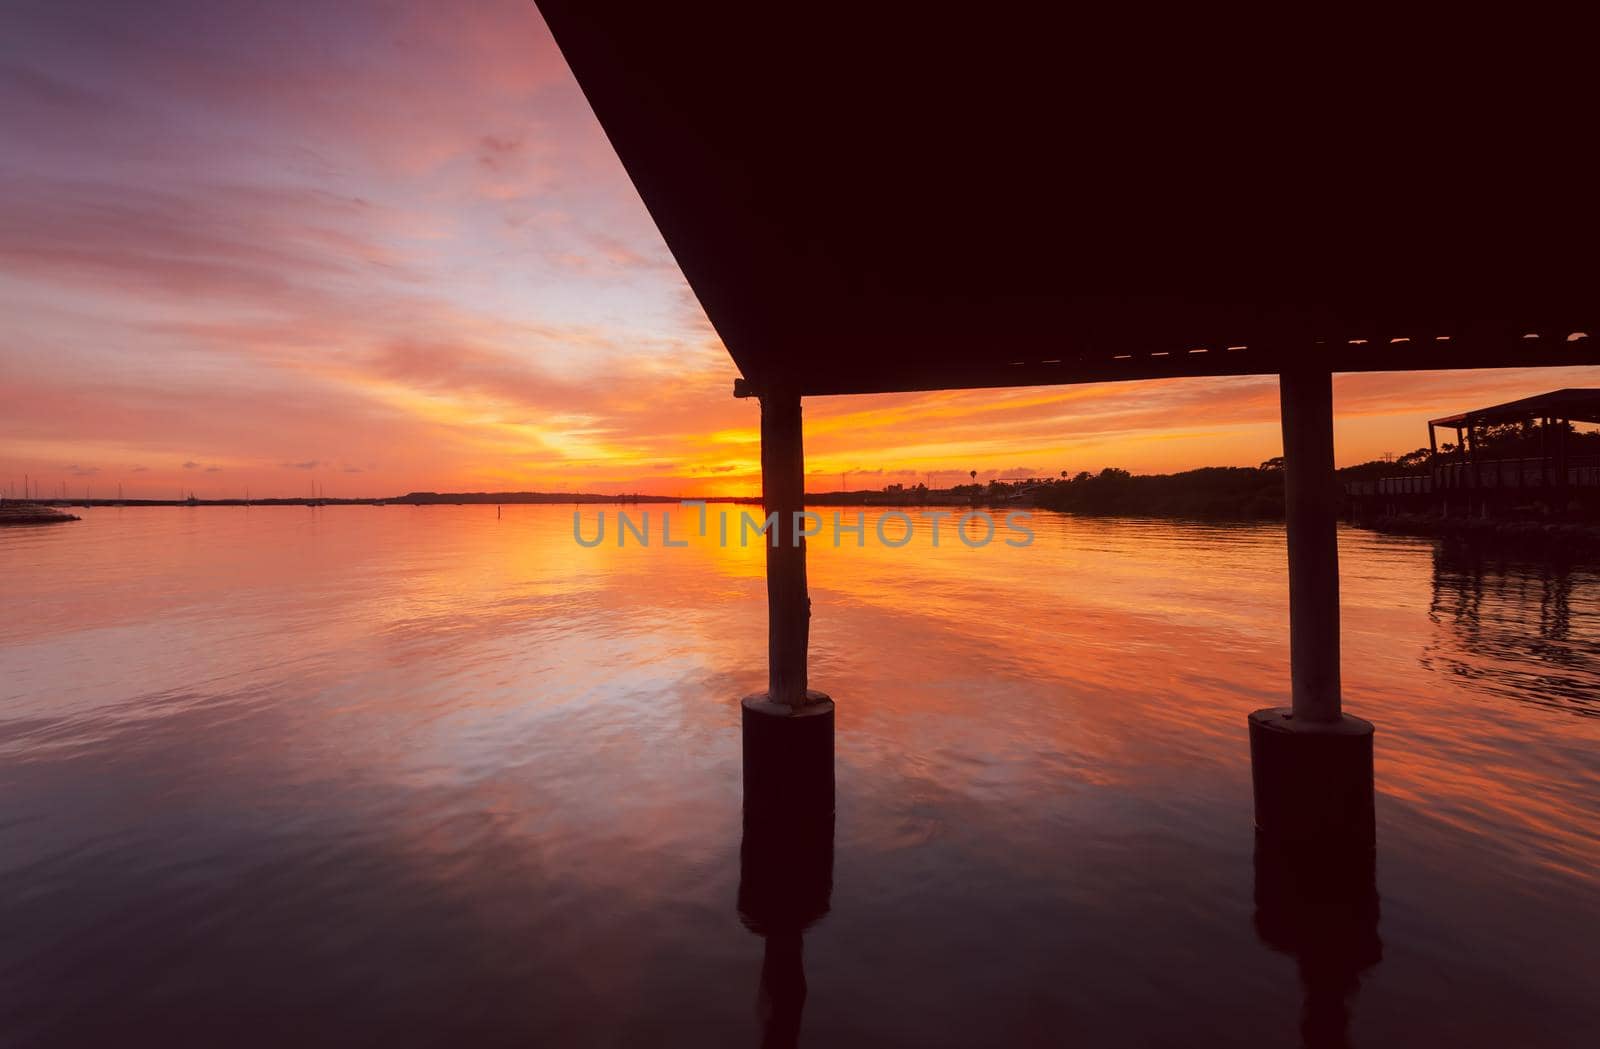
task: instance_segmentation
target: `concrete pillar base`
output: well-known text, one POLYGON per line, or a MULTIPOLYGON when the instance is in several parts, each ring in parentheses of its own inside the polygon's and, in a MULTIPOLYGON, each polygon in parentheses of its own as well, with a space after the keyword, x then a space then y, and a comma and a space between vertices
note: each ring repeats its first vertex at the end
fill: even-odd
POLYGON ((745 812, 771 812, 779 814, 829 815, 834 812, 834 703, 824 692, 808 691, 806 705, 794 707, 769 701, 767 693, 748 695, 742 701, 743 775, 745 812))
POLYGON ((1255 711, 1248 717, 1255 807, 1255 825, 1265 838, 1282 843, 1372 843, 1374 838, 1373 724, 1347 714, 1332 722, 1298 721, 1288 708, 1270 708, 1255 711))
POLYGON ((744 765, 744 820, 738 907, 746 926, 765 936, 798 934, 828 911, 832 883, 834 808, 833 738, 834 704, 824 693, 808 691, 808 703, 797 708, 770 702, 765 693, 746 696, 742 702, 744 765))

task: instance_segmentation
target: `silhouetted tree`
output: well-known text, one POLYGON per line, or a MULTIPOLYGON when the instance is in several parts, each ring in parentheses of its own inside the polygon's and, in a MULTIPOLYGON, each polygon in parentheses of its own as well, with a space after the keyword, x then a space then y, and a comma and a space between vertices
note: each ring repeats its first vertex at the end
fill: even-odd
POLYGON ((1423 447, 1401 455, 1395 460, 1395 464, 1404 469, 1413 470, 1425 468, 1430 464, 1432 453, 1429 448, 1423 447))

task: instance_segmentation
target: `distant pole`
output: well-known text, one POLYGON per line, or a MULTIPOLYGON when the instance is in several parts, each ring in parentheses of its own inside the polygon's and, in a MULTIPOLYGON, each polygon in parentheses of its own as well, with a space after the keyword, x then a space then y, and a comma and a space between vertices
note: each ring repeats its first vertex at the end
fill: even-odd
POLYGON ((1336 534, 1339 501, 1334 462, 1331 374, 1326 368, 1285 371, 1280 377, 1289 576, 1292 703, 1296 719, 1323 722, 1338 721, 1341 714, 1339 574, 1336 534))
POLYGON ((1540 486, 1548 489, 1549 481, 1549 463, 1548 450, 1549 422, 1548 418, 1541 418, 1539 422, 1539 468, 1540 486))
POLYGON ((1564 419, 1557 419, 1558 430, 1556 435, 1558 454, 1558 482, 1563 490, 1569 485, 1568 454, 1568 440, 1570 425, 1570 420, 1564 419))
POLYGON ((1483 468, 1481 441, 1475 434, 1475 428, 1469 420, 1466 430, 1466 442, 1473 469, 1473 481, 1481 504, 1484 497, 1483 468))

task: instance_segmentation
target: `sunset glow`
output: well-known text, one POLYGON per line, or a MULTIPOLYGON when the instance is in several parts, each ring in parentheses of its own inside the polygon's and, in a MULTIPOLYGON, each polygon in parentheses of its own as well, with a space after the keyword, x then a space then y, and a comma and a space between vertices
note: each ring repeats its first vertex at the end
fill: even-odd
POLYGON ((1035 4, 992 9, 581 0, 5 0, 0 9, 0 865, 0 1043, 12 1047, 623 1046, 1431 1046, 1556 1049, 1592 1042, 1600 879, 1600 334, 1589 245, 1600 217, 1581 165, 1529 162, 1589 122, 1583 25, 1541 13, 1520 41, 1514 15, 1405 28, 1403 16, 1324 18, 1309 36, 1254 11, 1035 4))
MULTIPOLYGON (((0 18, 0 116, 7 190, 0 198, 0 304, 9 320, 0 341, 0 487, 19 492, 25 474, 46 494, 204 497, 395 494, 413 490, 519 489, 736 496, 759 490, 755 403, 731 398, 735 370, 661 240, 531 3, 503 0, 469 6, 358 4, 294 8, 205 2, 110 6, 91 17, 47 4, 12 6, 0 18)), ((1254 378, 812 400, 806 408, 811 490, 1033 475, 1115 466, 1146 472, 1255 463, 1279 453, 1275 380, 1254 378)), ((1344 376, 1336 384, 1341 464, 1418 447, 1427 416, 1600 379, 1600 369, 1344 376)))

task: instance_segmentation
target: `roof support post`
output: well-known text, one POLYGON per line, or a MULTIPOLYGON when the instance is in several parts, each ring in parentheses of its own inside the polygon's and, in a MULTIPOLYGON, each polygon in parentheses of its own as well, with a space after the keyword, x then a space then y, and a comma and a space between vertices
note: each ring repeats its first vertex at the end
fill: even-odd
POLYGON ((1481 442, 1473 425, 1469 419, 1466 431, 1466 439, 1468 450, 1468 455, 1473 467, 1473 483, 1479 494, 1481 500, 1484 488, 1483 469, 1483 460, 1481 442))
POLYGON ((1279 380, 1283 438, 1290 612, 1291 707, 1256 710, 1248 718, 1257 829, 1267 838, 1298 845, 1351 841, 1365 846, 1373 842, 1373 726, 1341 711, 1338 560, 1336 534, 1339 497, 1334 470, 1331 372, 1321 364, 1283 372, 1279 380))
POLYGON ((1437 440, 1434 424, 1430 421, 1428 428, 1430 446, 1430 454, 1428 462, 1428 473, 1430 481, 1430 491, 1434 494, 1438 494, 1443 487, 1439 459, 1437 440))
POLYGON ((769 622, 769 701, 793 707, 806 704, 810 603, 807 590, 805 538, 798 534, 797 519, 804 506, 804 466, 801 400, 798 394, 782 390, 760 396, 763 510, 775 519, 767 536, 766 563, 769 622))
POLYGON ((738 907, 746 926, 766 940, 760 987, 764 1045, 796 1044, 806 992, 803 956, 803 931, 829 910, 832 881, 834 804, 833 750, 834 704, 827 695, 806 689, 810 609, 802 519, 805 479, 801 398, 797 392, 779 388, 759 394, 763 509, 771 523, 766 537, 769 691, 745 697, 742 703, 744 814, 738 907))
POLYGON ((759 393, 763 506, 770 523, 766 537, 769 690, 745 697, 742 702, 743 767, 746 821, 775 819, 792 826, 803 820, 825 820, 830 832, 834 808, 833 743, 834 705, 828 695, 806 688, 810 609, 806 573, 806 547, 803 532, 804 482, 801 400, 797 390, 769 387, 759 393))
POLYGON ((1539 481, 1541 488, 1548 492, 1551 481, 1549 455, 1550 418, 1546 415, 1539 420, 1539 481))
POLYGON ((1557 483, 1560 489, 1564 494, 1569 485, 1569 477, 1568 460, 1570 419, 1556 419, 1557 467, 1557 483))
POLYGON ((1329 722, 1338 720, 1341 714, 1338 552, 1336 542, 1338 499, 1334 469, 1331 374, 1325 369, 1285 372, 1279 377, 1283 439, 1290 606, 1291 671, 1293 707, 1297 720, 1329 722))

